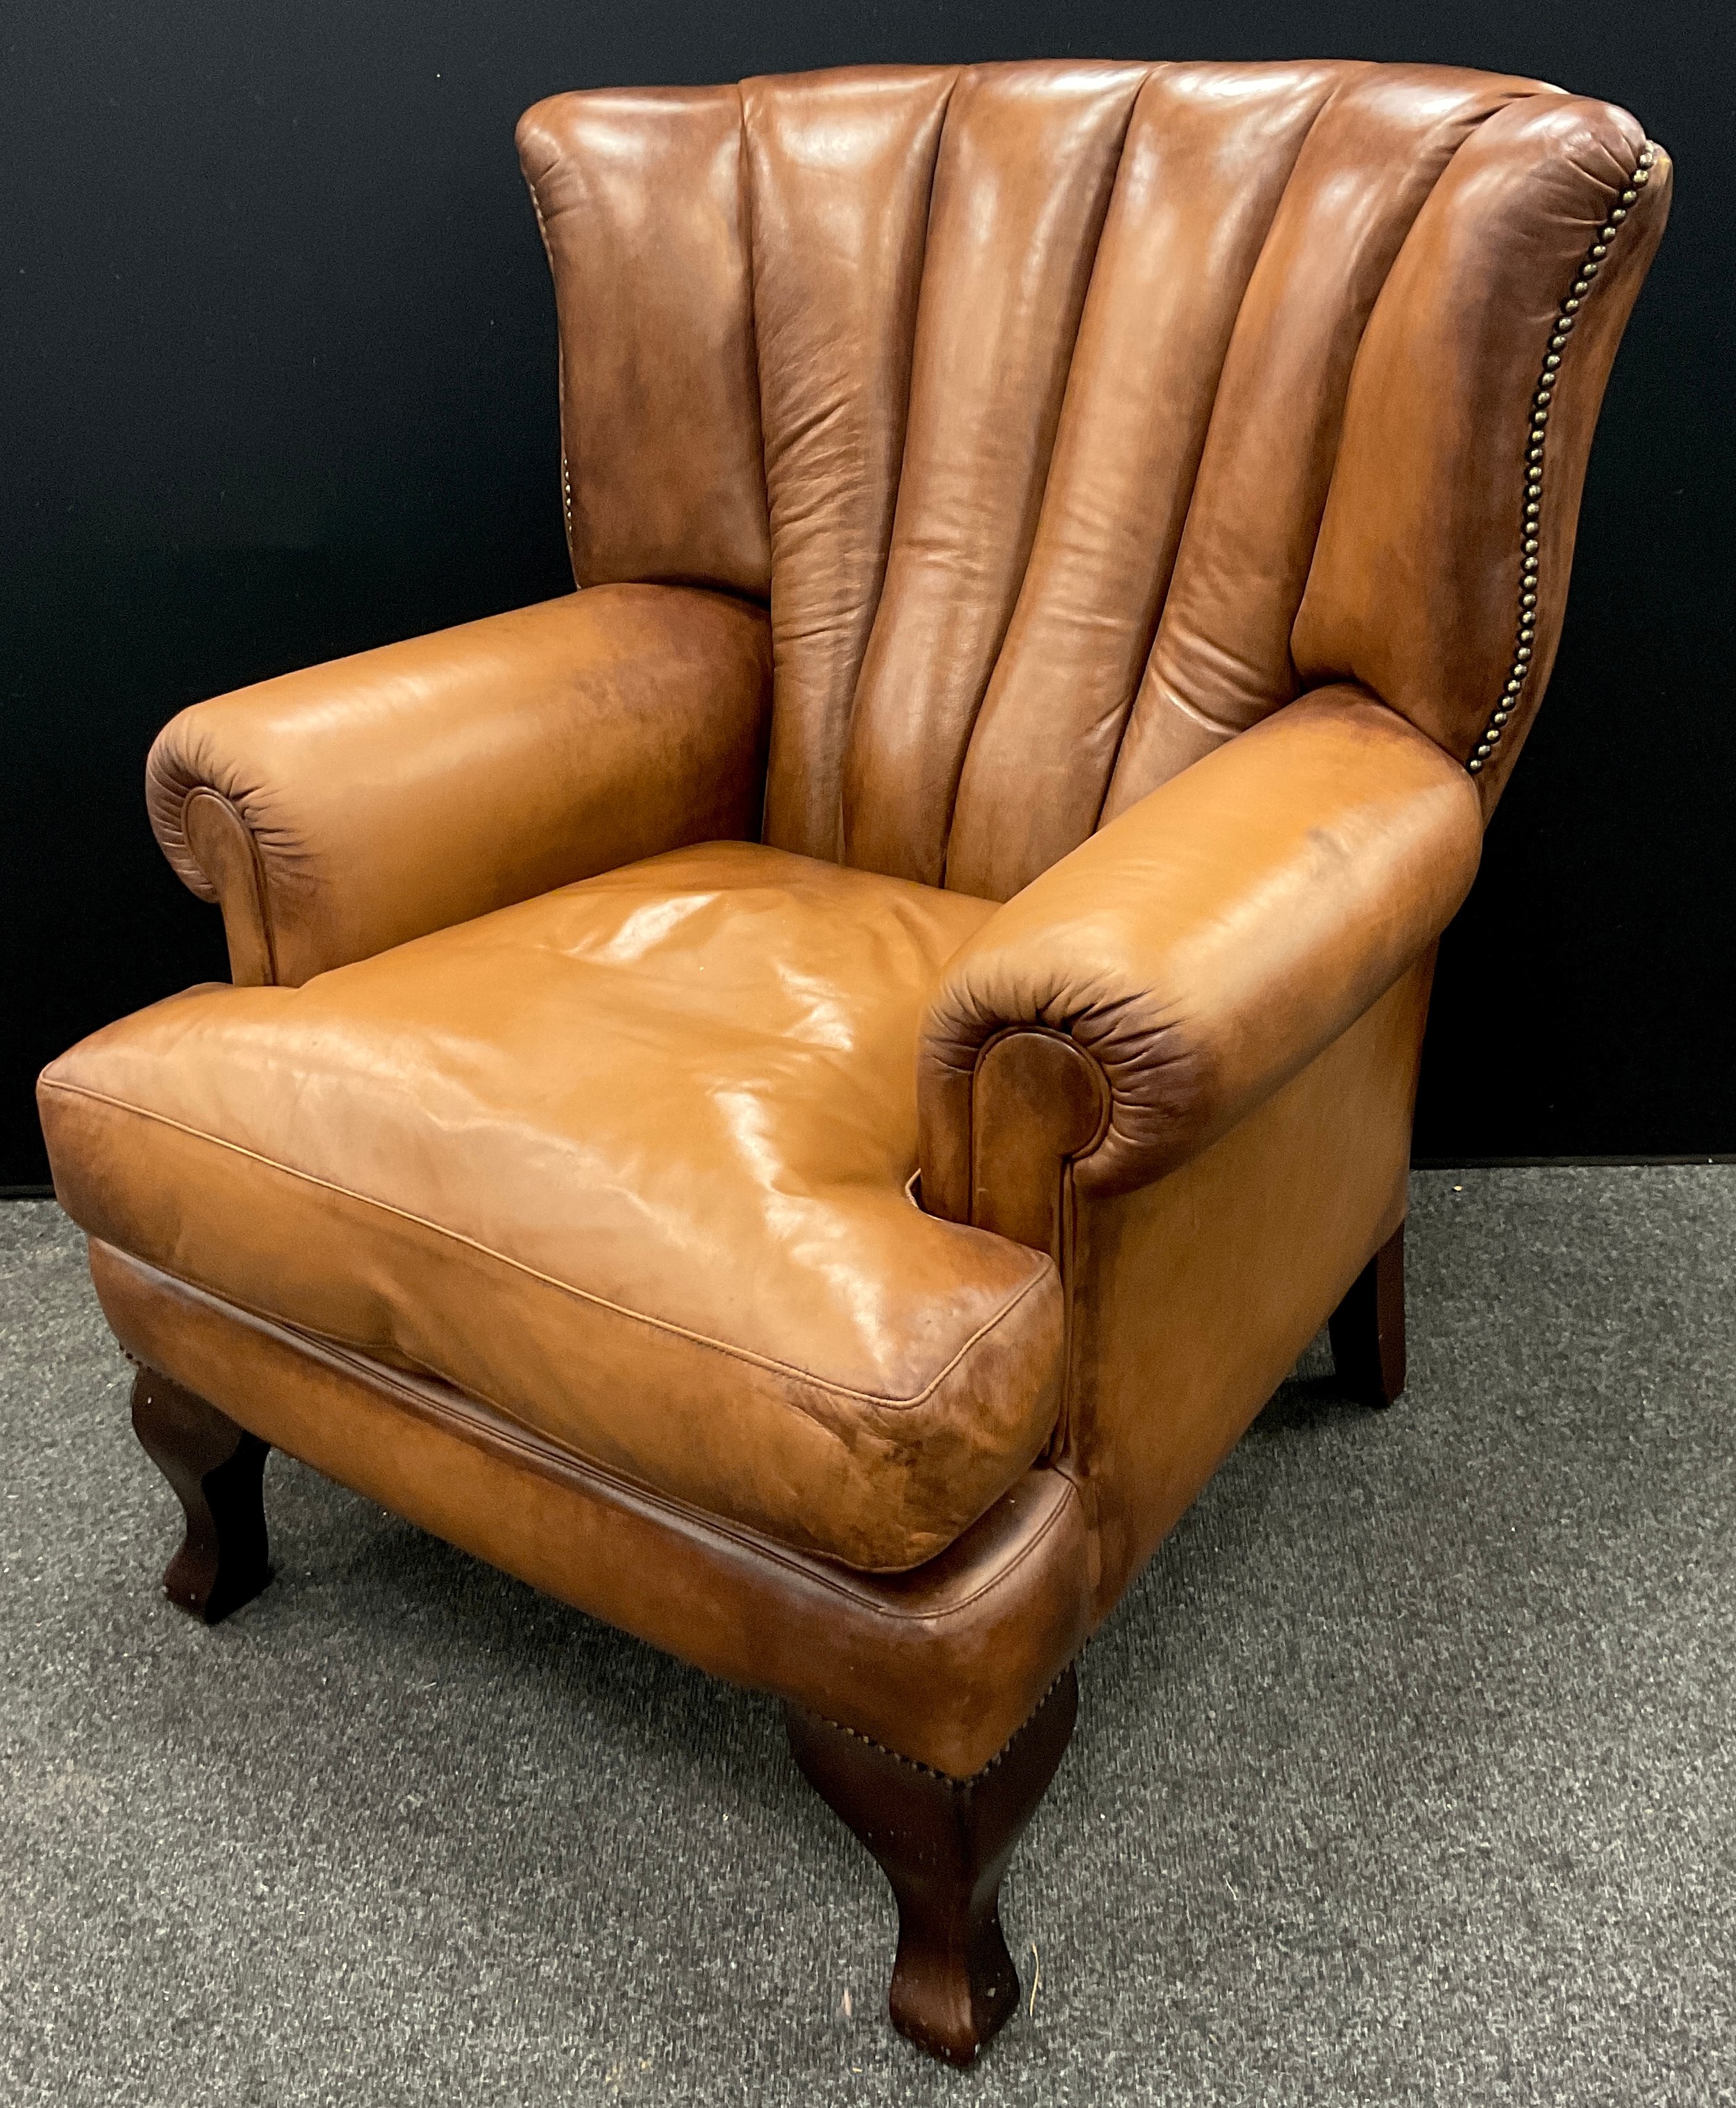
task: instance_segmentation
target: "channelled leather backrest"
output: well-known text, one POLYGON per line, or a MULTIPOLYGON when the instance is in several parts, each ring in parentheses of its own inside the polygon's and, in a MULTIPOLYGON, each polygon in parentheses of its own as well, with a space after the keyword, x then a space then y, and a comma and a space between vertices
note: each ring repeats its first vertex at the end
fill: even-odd
POLYGON ((1050 64, 843 70, 705 89, 570 93, 527 112, 519 141, 557 286, 568 530, 578 583, 670 579, 770 601, 776 670, 764 838, 779 847, 1005 899, 1119 811, 1309 687, 1358 681, 1468 763, 1492 802, 1545 679, 1560 622, 1585 462, 1610 361, 1664 221, 1669 167, 1626 114, 1531 81, 1432 68, 1311 62, 1292 65, 1050 64))

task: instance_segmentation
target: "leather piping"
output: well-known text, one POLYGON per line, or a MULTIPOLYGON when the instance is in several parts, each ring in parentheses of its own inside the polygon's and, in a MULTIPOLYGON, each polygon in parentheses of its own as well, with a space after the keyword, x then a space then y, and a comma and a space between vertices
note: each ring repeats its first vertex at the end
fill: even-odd
MULTIPOLYGON (((1100 1101, 1099 1124, 1087 1146, 1059 1159, 1055 1259, 1063 1289, 1063 1380, 1055 1420, 1039 1456, 1040 1465, 1057 1470, 1072 1483, 1085 1511, 1095 1558, 1095 1534, 1090 1503, 1068 1465, 1073 1417, 1073 1338, 1076 1318, 1075 1301, 1077 1200, 1073 1167, 1101 1146, 1113 1122, 1113 1089, 1097 1056, 1069 1034, 1050 1028, 1019 1023, 996 1032, 978 1047, 974 1065, 969 1104, 971 1128, 966 1159, 973 1216, 977 1185, 978 1140, 977 1094, 982 1063, 992 1047, 1015 1033, 1032 1031, 1064 1041, 1086 1057, 1095 1079, 1100 1101)), ((920 1183, 915 1198, 920 1207, 920 1183)))
MULTIPOLYGON (((875 1576, 817 1552, 803 1555, 782 1541, 732 1523, 714 1512, 688 1506, 535 1436, 502 1415, 494 1425, 491 1409, 470 1403, 449 1404, 425 1397, 387 1367, 350 1349, 332 1347, 333 1358, 360 1365, 359 1372, 389 1386, 413 1412, 465 1439, 503 1450, 541 1475, 556 1481, 574 1481, 623 1507, 638 1504, 668 1516, 702 1534, 724 1538, 855 1603, 867 1601, 877 1615, 911 1624, 931 1624, 956 1615, 990 1593, 1036 1554, 1066 1514, 1065 1502, 1059 1504, 1010 1561, 939 1613, 915 1613, 875 1599, 868 1589, 850 1588, 834 1574, 862 1573, 870 1584, 875 1576)), ((1077 1502, 1079 1489, 1068 1475, 1057 1473, 1077 1502)), ((324 1345, 316 1336, 305 1335, 313 1344, 324 1345)))
POLYGON ((983 1064, 989 1053, 1004 1040, 1022 1033, 1057 1040, 1077 1050, 1089 1063, 1096 1083, 1100 1101, 1099 1124, 1087 1146, 1065 1155, 1062 1160, 1065 1167, 1094 1155, 1106 1137, 1113 1121, 1114 1089, 1097 1055, 1069 1032, 1028 1021, 1021 1021, 999 1028, 978 1045, 973 1061, 970 1101, 970 1123, 967 1162, 974 1197, 978 1157, 978 1093, 983 1064))
POLYGON ((1095 1494, 1087 1475, 1079 1471, 1073 1457, 1076 1358, 1075 1349, 1078 1318, 1077 1196, 1073 1162, 1062 1164, 1058 1209, 1056 1261, 1063 1286, 1063 1373, 1055 1421, 1038 1461, 1068 1477, 1079 1496, 1087 1525, 1094 1592, 1097 1585, 1099 1559, 1095 1494))
POLYGON ((923 1405, 981 1341, 1013 1313, 1043 1279, 1046 1255, 1040 1255, 1025 1285, 972 1333, 920 1390, 901 1397, 870 1391, 824 1378, 794 1364, 713 1338, 692 1328, 635 1309, 564 1281, 420 1215, 362 1194, 169 1117, 83 1086, 44 1080, 39 1088, 102 1104, 120 1112, 162 1125, 196 1141, 247 1159, 270 1170, 413 1225, 584 1303, 740 1361, 794 1380, 822 1393, 884 1409, 903 1410, 923 1405))

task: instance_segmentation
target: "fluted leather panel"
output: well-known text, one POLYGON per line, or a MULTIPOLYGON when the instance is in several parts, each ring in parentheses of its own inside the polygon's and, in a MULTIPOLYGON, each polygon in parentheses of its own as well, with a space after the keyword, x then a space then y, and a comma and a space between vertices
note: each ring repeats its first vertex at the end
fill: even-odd
MULTIPOLYGON (((771 601, 776 692, 763 830, 768 843, 992 899, 1005 899, 1163 782, 1306 688, 1353 676, 1462 759, 1497 703, 1522 556, 1518 455, 1541 342, 1594 214, 1630 183, 1643 136, 1625 115, 1529 80, 1441 68, 1308 62, 856 69, 673 94, 561 97, 530 113, 524 141, 560 284, 575 561, 581 577, 682 576, 771 601)), ((1579 485, 1604 373, 1662 221, 1668 169, 1658 175, 1563 385, 1538 637, 1558 627, 1579 485)), ((1540 642, 1527 715, 1547 667, 1540 642)))
POLYGON ((916 337, 909 427, 886 581, 860 680, 845 758, 843 807, 845 861, 932 884, 942 878, 947 829, 966 748, 1023 574, 1094 251, 1132 103, 1145 75, 1140 68, 1030 66, 973 70, 955 88, 939 155, 916 337))
POLYGON ((1291 699, 1298 688, 1289 646, 1329 488, 1352 363, 1368 314, 1422 202, 1458 145, 1475 125, 1527 84, 1486 75, 1372 67, 1348 80, 1316 123, 1299 157, 1236 320, 1169 592, 1105 804, 1110 819, 1215 746, 1291 699))
POLYGON ((1140 95, 1080 330, 1037 538, 1019 602, 966 760, 947 858, 949 886, 1005 899, 1091 832, 1175 559, 1226 349, 1246 286, 1303 137, 1342 70, 1324 65, 1262 69, 1200 65, 1157 70, 1140 95))
POLYGON ((767 790, 764 839, 771 845, 834 859, 840 848, 840 781, 851 703, 884 574, 902 455, 915 324, 935 160, 954 74, 942 70, 886 68, 751 81, 742 90, 753 201, 753 267, 774 574, 774 736, 767 790))

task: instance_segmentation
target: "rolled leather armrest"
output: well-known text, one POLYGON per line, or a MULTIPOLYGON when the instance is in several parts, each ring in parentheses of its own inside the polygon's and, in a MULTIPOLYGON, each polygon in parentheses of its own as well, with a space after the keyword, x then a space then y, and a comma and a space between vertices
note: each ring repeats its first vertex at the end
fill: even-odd
POLYGON ((1462 765, 1363 690, 1333 687, 1293 703, 1153 792, 1005 903, 949 962, 926 1016, 919 1052, 921 1192, 931 1212, 1048 1243, 1056 1159, 1071 1162, 1077 1190, 1108 1193, 1144 1185, 1197 1154, 1307 1064, 1383 994, 1437 937, 1468 893, 1481 853, 1480 801, 1462 765))
POLYGON ((720 594, 663 586, 607 585, 272 680, 185 709, 157 737, 146 769, 152 827, 173 868, 196 894, 222 903, 236 981, 298 984, 314 974, 578 879, 689 842, 755 836, 761 810, 771 693, 768 621, 762 610, 720 594))

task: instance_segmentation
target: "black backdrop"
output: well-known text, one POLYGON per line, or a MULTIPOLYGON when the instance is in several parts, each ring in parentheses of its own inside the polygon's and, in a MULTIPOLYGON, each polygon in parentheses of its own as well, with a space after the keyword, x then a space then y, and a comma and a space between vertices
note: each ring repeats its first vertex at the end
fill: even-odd
POLYGON ((183 703, 294 666, 551 595, 569 585, 559 517, 551 297, 510 134, 523 106, 564 86, 708 80, 843 61, 1042 56, 1413 57, 1535 73, 1631 106, 1678 161, 1675 216, 1615 372, 1588 484, 1572 602, 1550 700, 1491 833, 1478 888, 1444 944, 1416 1142, 1423 1159, 1726 1153, 1736 1147, 1736 1060, 1725 986, 1736 955, 1731 845, 1732 382, 1736 376, 1733 10, 1707 0, 1446 0, 1426 11, 1368 0, 1182 0, 1167 7, 1089 0, 592 5, 583 0, 424 0, 394 7, 340 0, 155 0, 148 8, 43 3, 15 11, 0 43, 0 673, 5 726, 0 908, 7 1021, 0 1082, 0 1185, 46 1178, 29 1087, 40 1062, 90 1027, 189 981, 226 973, 218 917, 182 893, 155 852, 142 806, 142 762, 155 730, 183 703))

